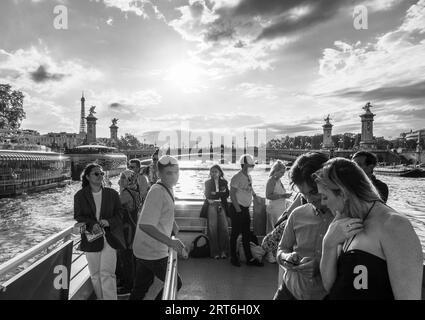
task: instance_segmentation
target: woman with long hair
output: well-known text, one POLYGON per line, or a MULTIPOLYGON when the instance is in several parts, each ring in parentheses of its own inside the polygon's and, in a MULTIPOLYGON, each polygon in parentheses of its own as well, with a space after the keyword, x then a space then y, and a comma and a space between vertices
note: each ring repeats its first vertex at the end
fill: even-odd
POLYGON ((121 205, 119 195, 115 190, 103 186, 104 173, 101 166, 97 164, 89 164, 84 170, 82 174, 82 189, 77 192, 74 197, 74 219, 79 223, 83 223, 80 249, 86 253, 89 270, 95 293, 98 299, 103 300, 116 300, 117 296, 116 279, 115 272, 117 256, 116 249, 123 249, 124 240, 121 219, 121 205))
POLYGON ((210 168, 210 179, 205 182, 205 195, 206 199, 201 212, 201 217, 207 218, 208 224, 208 235, 210 246, 211 256, 217 259, 221 258, 226 259, 229 246, 228 221, 227 218, 228 206, 227 201, 229 194, 228 182, 224 178, 224 173, 219 165, 215 165, 210 168))
POLYGON ((388 206, 384 204, 377 190, 361 168, 355 163, 343 158, 335 158, 325 163, 322 169, 313 175, 318 186, 318 190, 322 196, 322 203, 330 209, 335 217, 328 230, 323 240, 323 251, 320 267, 324 287, 329 292, 328 299, 421 299, 421 291, 423 267, 423 260, 421 244, 409 220, 388 206))
MULTIPOLYGON (((291 197, 291 193, 287 193, 285 188, 281 180, 286 171, 286 168, 284 164, 281 160, 277 160, 273 165, 270 172, 266 187, 266 197, 267 201, 266 212, 267 219, 266 220, 266 233, 268 234, 274 229, 276 224, 278 220, 284 212, 288 209, 292 202, 287 199, 291 197)), ((271 263, 276 263, 276 252, 267 252, 267 260, 271 263)))
POLYGON ((266 187, 266 198, 268 201, 266 210, 267 214, 267 234, 273 230, 276 223, 279 218, 283 213, 292 203, 286 199, 291 198, 291 193, 287 193, 285 188, 281 180, 287 170, 284 164, 281 160, 277 160, 273 165, 270 172, 266 187))
POLYGON ((135 263, 132 249, 132 245, 137 226, 139 208, 141 210, 141 199, 138 190, 138 174, 131 170, 126 170, 121 173, 118 183, 120 188, 120 198, 123 209, 123 215, 124 235, 126 243, 126 249, 118 251, 117 267, 116 272, 117 278, 120 285, 118 289, 118 294, 125 294, 130 293, 133 287, 133 282, 135 275, 135 263))

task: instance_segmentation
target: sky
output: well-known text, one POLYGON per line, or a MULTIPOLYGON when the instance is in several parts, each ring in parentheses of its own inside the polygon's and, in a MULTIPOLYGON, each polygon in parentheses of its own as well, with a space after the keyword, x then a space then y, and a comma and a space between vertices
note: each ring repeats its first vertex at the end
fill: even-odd
POLYGON ((360 115, 365 104, 371 102, 375 114, 374 135, 395 139, 400 133, 425 127, 425 0, 159 0, 1 0, 0 5, 0 83, 8 83, 25 94, 24 106, 27 116, 21 128, 36 130, 43 134, 50 132, 79 132, 80 98, 84 90, 87 108, 96 105, 97 137, 109 137, 110 120, 118 117, 119 135, 130 133, 150 143, 155 132, 188 128, 196 135, 209 132, 225 135, 238 135, 255 130, 266 130, 268 137, 321 134, 325 116, 330 115, 334 134, 347 132, 360 133, 360 115), (56 28, 59 17, 62 26, 68 25, 65 29, 56 28))

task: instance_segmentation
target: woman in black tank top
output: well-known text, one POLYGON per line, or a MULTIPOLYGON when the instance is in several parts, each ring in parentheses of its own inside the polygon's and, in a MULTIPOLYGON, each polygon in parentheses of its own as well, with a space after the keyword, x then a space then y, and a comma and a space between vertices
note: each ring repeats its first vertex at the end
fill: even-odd
POLYGON ((423 258, 420 242, 409 221, 384 204, 372 183, 360 167, 347 159, 335 158, 325 163, 324 167, 313 175, 322 196, 322 202, 334 213, 335 217, 324 238, 320 268, 325 289, 329 292, 327 299, 336 300, 368 300, 421 299, 422 270, 423 258), (365 246, 370 249, 361 250, 365 246), (373 254, 370 250, 380 255, 373 254))

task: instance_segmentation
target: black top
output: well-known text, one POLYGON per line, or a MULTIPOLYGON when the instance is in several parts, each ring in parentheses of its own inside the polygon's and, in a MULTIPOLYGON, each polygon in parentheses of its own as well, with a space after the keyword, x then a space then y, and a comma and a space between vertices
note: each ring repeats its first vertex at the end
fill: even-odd
POLYGON ((337 266, 337 274, 336 279, 326 299, 333 300, 394 300, 392 289, 387 268, 387 264, 385 260, 370 253, 360 250, 355 249, 346 252, 342 252, 338 259, 337 266))
POLYGON ((219 186, 219 191, 216 190, 215 181, 211 178, 205 182, 205 192, 204 192, 206 199, 201 209, 200 217, 204 218, 208 218, 208 208, 209 204, 208 200, 220 200, 222 207, 226 212, 227 215, 229 215, 228 201, 227 200, 229 196, 230 192, 229 190, 228 183, 224 178, 220 178, 218 182, 219 186), (212 192, 216 192, 213 196, 212 192))
POLYGON ((386 184, 380 180, 378 180, 373 174, 371 177, 371 180, 374 185, 378 191, 383 201, 386 203, 388 198, 389 190, 387 184, 386 184))

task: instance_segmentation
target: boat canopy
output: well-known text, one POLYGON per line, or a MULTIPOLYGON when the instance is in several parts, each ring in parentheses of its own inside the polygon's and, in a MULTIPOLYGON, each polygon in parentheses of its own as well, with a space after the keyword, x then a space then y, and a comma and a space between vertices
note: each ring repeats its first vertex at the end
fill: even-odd
POLYGON ((46 154, 26 152, 20 152, 6 151, 0 150, 0 160, 5 161, 58 161, 67 160, 68 158, 56 153, 46 154))

